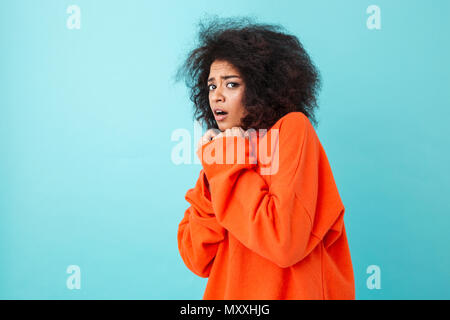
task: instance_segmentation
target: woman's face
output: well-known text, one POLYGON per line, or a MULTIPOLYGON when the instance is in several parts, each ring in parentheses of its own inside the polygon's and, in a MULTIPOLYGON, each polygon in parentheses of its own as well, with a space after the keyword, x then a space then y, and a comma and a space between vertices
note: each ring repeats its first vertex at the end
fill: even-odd
POLYGON ((216 60, 211 64, 210 73, 208 77, 209 101, 210 106, 215 118, 220 131, 224 131, 229 128, 241 126, 241 120, 246 114, 246 109, 242 103, 245 90, 245 84, 238 70, 231 64, 225 61, 216 60), (226 112, 226 115, 220 115, 216 114, 215 110, 221 110, 226 112))

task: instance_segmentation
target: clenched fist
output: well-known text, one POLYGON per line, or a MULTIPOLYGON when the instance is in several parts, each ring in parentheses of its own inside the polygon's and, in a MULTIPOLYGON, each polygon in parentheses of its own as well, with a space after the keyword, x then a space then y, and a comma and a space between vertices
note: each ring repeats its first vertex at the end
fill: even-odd
POLYGON ((227 129, 223 132, 221 132, 212 139, 216 139, 221 137, 224 136, 238 136, 246 138, 248 138, 248 132, 243 130, 241 127, 232 127, 231 129, 227 129))
POLYGON ((206 131, 206 132, 198 142, 197 147, 197 149, 201 148, 201 146, 202 146, 213 139, 216 136, 220 133, 220 130, 218 129, 213 128, 206 131))
POLYGON ((222 132, 218 129, 213 128, 206 131, 206 132, 203 136, 199 141, 197 145, 197 149, 201 148, 203 145, 212 140, 225 136, 238 136, 246 138, 250 138, 249 137, 248 131, 244 131, 241 127, 234 127, 232 128, 227 129, 223 132, 222 132))

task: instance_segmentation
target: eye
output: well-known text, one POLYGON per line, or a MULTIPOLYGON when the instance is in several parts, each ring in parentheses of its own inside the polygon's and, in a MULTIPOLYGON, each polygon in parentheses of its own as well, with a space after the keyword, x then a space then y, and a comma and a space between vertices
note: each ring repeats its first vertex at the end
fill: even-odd
MULTIPOLYGON (((238 83, 230 82, 228 84, 227 82, 227 86, 230 88, 233 88, 239 86, 239 85, 238 83), (229 87, 228 85, 230 85, 230 84, 234 86, 229 87)), ((209 91, 213 90, 211 88, 211 86, 215 86, 213 84, 209 84, 211 85, 208 85, 208 89, 209 91)))

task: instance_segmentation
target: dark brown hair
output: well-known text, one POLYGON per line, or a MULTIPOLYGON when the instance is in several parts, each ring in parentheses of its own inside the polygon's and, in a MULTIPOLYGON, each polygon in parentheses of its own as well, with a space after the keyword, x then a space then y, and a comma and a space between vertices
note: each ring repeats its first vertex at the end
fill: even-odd
POLYGON ((216 16, 208 22, 199 22, 198 44, 189 54, 177 72, 177 80, 184 76, 186 84, 190 90, 190 98, 194 105, 194 117, 209 128, 218 128, 209 104, 209 92, 207 81, 211 64, 216 60, 222 60, 232 64, 240 72, 246 87, 243 104, 248 113, 241 121, 242 128, 246 130, 250 128, 259 129, 268 129, 283 116, 292 111, 299 111, 306 115, 314 126, 318 124, 314 112, 318 108, 316 96, 321 86, 320 75, 309 56, 296 36, 287 34, 282 27, 278 25, 260 24, 252 22, 250 18, 220 18, 216 16))

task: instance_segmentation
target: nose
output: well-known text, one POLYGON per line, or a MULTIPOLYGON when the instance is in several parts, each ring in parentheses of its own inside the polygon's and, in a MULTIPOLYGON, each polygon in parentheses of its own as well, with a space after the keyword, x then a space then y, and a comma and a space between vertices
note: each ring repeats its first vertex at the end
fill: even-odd
POLYGON ((225 98, 225 96, 223 94, 221 86, 219 86, 213 91, 212 96, 212 98, 214 102, 218 102, 219 101, 224 102, 225 98))

